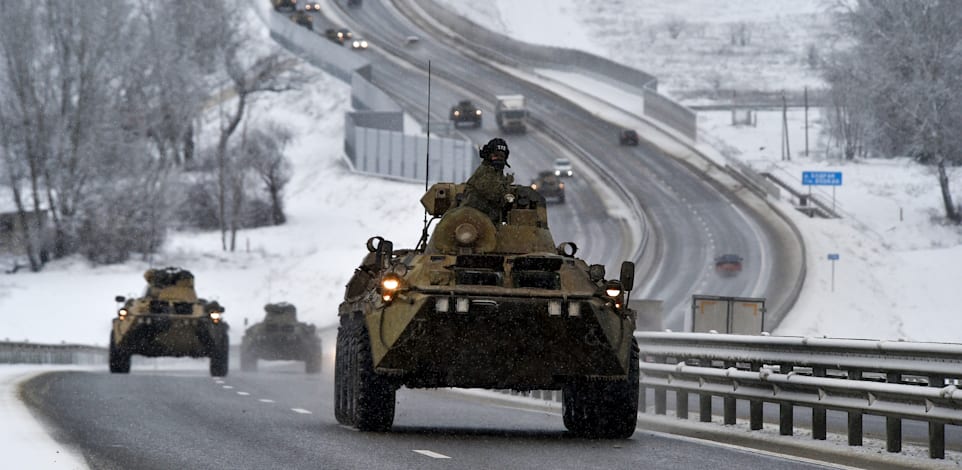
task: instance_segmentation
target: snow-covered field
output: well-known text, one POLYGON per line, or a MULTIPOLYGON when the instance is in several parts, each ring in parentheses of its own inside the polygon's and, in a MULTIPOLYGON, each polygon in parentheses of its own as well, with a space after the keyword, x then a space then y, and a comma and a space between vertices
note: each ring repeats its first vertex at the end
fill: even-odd
MULTIPOLYGON (((843 162, 827 159, 817 111, 813 111, 809 157, 805 157, 801 111, 792 111, 789 123, 792 161, 780 161, 781 113, 761 111, 757 127, 732 127, 728 112, 700 112, 703 146, 712 144, 713 152, 798 181, 805 170, 843 171, 844 183, 834 195, 847 216, 840 220, 809 219, 782 204, 803 233, 808 251, 808 277, 799 303, 776 333, 783 334, 962 342, 962 316, 958 315, 952 283, 962 277, 962 235, 958 227, 942 224, 937 180, 931 171, 904 160, 843 162), (833 283, 828 253, 839 253, 833 283)), ((422 186, 359 176, 349 172, 342 158, 343 112, 349 108, 348 86, 318 71, 302 90, 255 103, 261 111, 249 113, 289 123, 296 137, 287 151, 296 173, 286 192, 289 222, 283 226, 241 231, 236 252, 221 252, 219 233, 171 233, 165 249, 153 259, 152 266, 179 265, 194 271, 199 294, 225 304, 234 342, 239 342, 244 318, 257 321, 266 302, 286 300, 297 305, 302 318, 322 326, 334 323, 344 284, 365 252, 364 241, 372 235, 384 235, 400 246, 412 246, 420 235, 422 186)), ((806 66, 807 47, 827 35, 821 0, 730 1, 692 0, 671 2, 548 0, 476 2, 444 0, 491 27, 530 41, 583 48, 658 75, 663 89, 680 99, 689 91, 710 88, 720 74, 725 87, 766 89, 819 85, 817 75, 806 66), (737 50, 727 47, 734 25, 750 24, 751 49, 737 50), (683 16, 685 27, 677 39, 670 39, 666 27, 683 16)), ((115 311, 114 295, 139 293, 145 285, 141 273, 151 265, 144 261, 96 267, 77 257, 53 262, 41 272, 0 276, 0 339, 106 345, 110 321, 115 311)), ((0 402, 0 450, 17 451, 23 414, 12 406, 11 387, 7 384, 0 402)), ((76 460, 58 456, 56 444, 32 452, 36 459, 24 467, 39 468, 56 459, 58 468, 74 468, 76 460)), ((4 365, 2 381, 10 384, 23 371, 4 365)), ((962 188, 962 175, 952 172, 953 188, 962 188)))

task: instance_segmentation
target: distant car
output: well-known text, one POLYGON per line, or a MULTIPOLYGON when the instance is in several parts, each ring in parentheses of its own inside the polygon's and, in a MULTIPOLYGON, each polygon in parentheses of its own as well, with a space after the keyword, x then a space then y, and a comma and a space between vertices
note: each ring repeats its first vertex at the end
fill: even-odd
POLYGON ((302 11, 296 11, 290 15, 290 19, 297 24, 306 28, 313 31, 313 16, 309 13, 305 11, 301 10, 302 11))
POLYGON ((456 128, 459 124, 466 123, 472 124, 473 127, 478 128, 482 126, 482 110, 469 100, 461 100, 450 109, 450 119, 456 128))
POLYGON ((563 204, 565 200, 565 194, 564 190, 565 186, 561 179, 551 171, 544 171, 539 173, 538 177, 532 181, 531 188, 543 196, 546 200, 551 199, 555 200, 563 204))
POLYGON ((359 38, 355 38, 351 43, 352 49, 361 50, 366 50, 369 46, 369 42, 365 39, 359 38))
POLYGON ((415 35, 410 35, 405 38, 405 45, 409 46, 413 46, 419 42, 419 37, 415 35))
POLYGON ((725 254, 718 256, 715 260, 715 269, 718 274, 727 277, 731 277, 740 273, 742 269, 743 258, 736 254, 725 254))
POLYGON ((573 176, 573 170, 572 165, 570 160, 566 159, 556 159, 554 162, 554 175, 562 177, 569 177, 573 176))
POLYGON ((287 9, 291 11, 296 11, 296 0, 272 0, 272 4, 276 12, 282 9, 287 9))
POLYGON ((320 3, 318 2, 309 2, 305 4, 304 9, 306 11, 313 11, 317 12, 320 11, 320 3))
POLYGON ((619 141, 620 145, 636 146, 639 145, 639 135, 635 130, 631 129, 622 129, 619 135, 619 141))
POLYGON ((343 28, 337 29, 333 28, 329 28, 325 30, 325 35, 328 39, 343 45, 347 41, 353 38, 353 34, 348 30, 343 28))

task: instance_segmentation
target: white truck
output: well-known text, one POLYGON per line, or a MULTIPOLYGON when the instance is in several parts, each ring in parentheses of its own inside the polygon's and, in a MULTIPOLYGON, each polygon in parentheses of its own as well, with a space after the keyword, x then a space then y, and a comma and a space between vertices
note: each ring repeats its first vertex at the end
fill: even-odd
POLYGON ((526 128, 527 110, 525 104, 525 96, 518 94, 512 95, 496 95, 497 101, 495 111, 495 116, 499 129, 503 132, 513 132, 526 133, 526 128))

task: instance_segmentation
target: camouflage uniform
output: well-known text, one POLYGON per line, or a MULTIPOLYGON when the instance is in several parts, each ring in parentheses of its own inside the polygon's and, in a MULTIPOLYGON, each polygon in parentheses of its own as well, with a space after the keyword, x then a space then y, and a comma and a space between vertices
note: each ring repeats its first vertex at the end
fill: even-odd
POLYGON ((504 195, 509 192, 514 180, 513 175, 503 175, 503 169, 494 168, 486 159, 475 171, 466 183, 465 192, 465 197, 461 205, 476 209, 487 215, 496 225, 501 224, 502 209, 504 202, 504 195))

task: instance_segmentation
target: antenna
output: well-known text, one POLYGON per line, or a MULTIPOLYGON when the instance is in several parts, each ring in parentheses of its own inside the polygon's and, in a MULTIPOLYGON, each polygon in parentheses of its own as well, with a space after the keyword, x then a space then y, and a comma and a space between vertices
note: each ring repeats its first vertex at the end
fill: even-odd
MULTIPOLYGON (((426 122, 427 136, 425 174, 425 193, 429 189, 430 159, 429 160, 430 148, 430 116, 431 94, 431 61, 428 59, 428 89, 427 112, 427 118, 426 122)), ((423 223, 422 235, 415 250, 418 251, 426 248, 429 224, 427 207, 425 209, 423 223)))
MULTIPOLYGON (((427 121, 426 119, 427 127, 426 166, 425 185, 425 191, 428 191, 430 160, 429 161, 430 145, 430 120, 431 92, 431 61, 428 59, 428 84, 427 121)), ((425 211, 425 219, 427 214, 425 211)))

